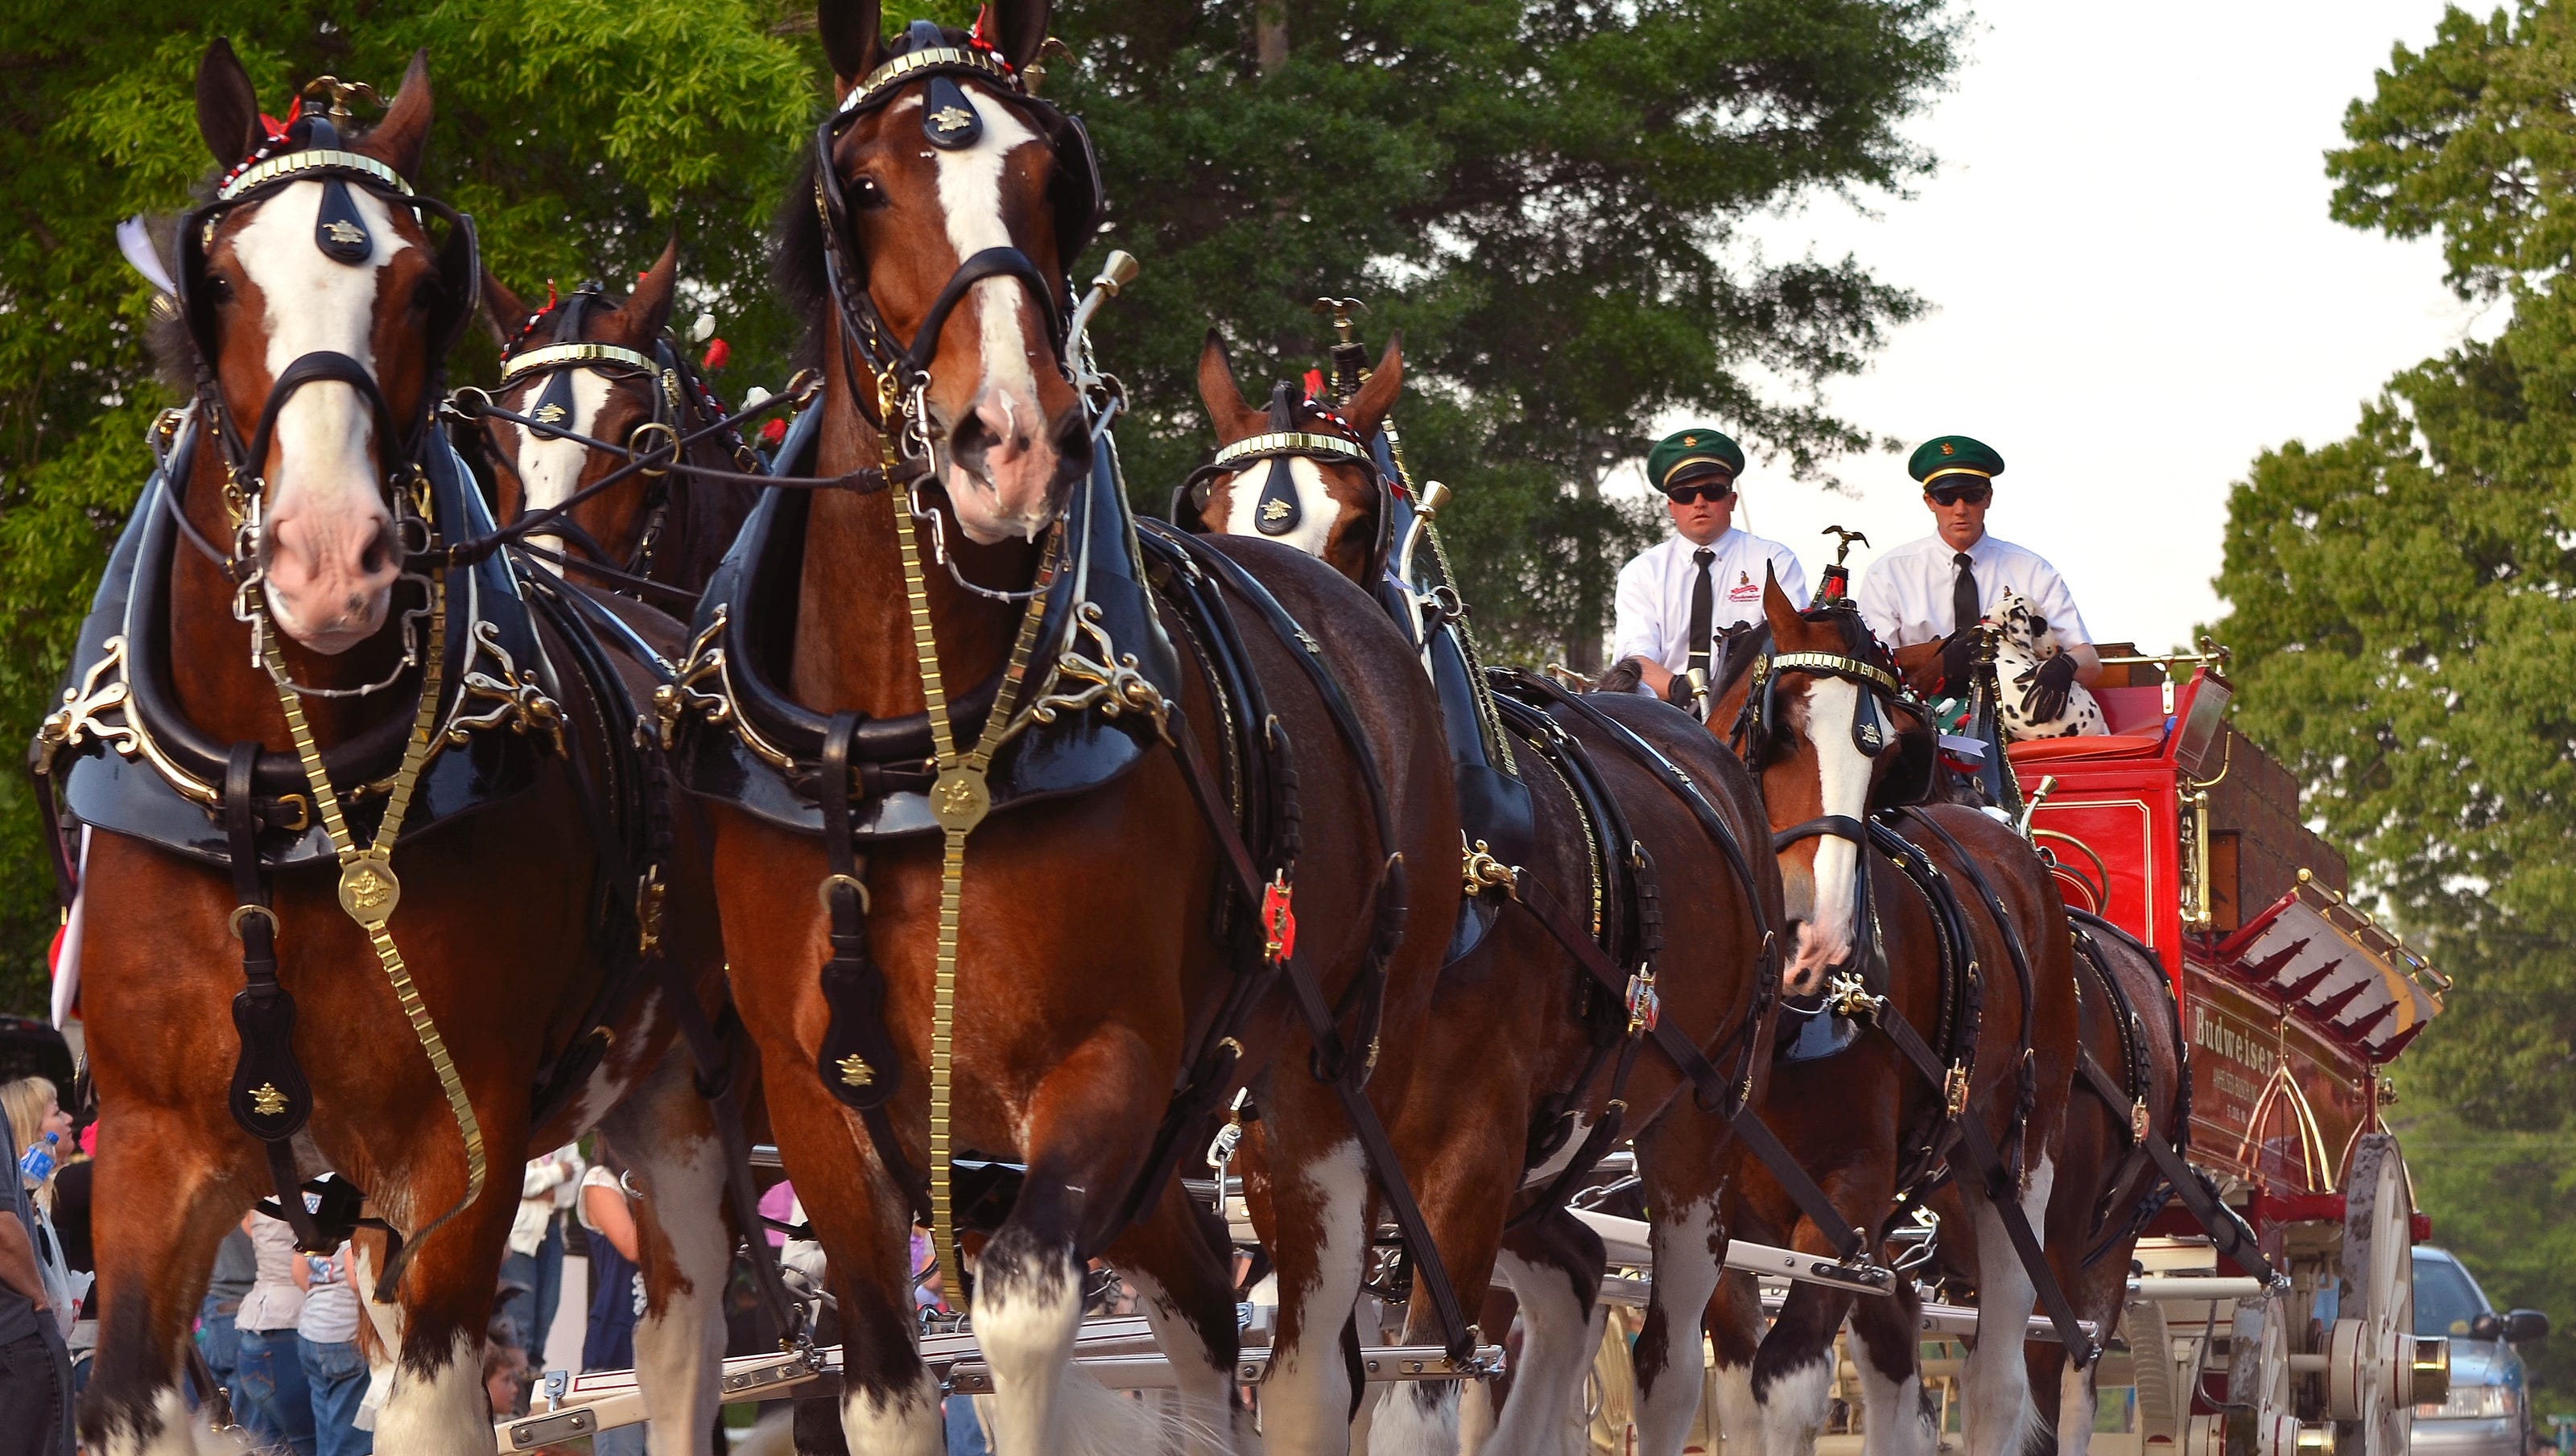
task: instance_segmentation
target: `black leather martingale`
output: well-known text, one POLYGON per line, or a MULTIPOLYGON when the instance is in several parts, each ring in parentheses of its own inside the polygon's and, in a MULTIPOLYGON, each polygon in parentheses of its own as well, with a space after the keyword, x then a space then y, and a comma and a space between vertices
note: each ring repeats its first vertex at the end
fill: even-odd
MULTIPOLYGON (((65 706, 46 726, 35 756, 60 784, 64 808, 74 822, 138 838, 205 863, 228 866, 232 853, 213 802, 224 783, 229 747, 187 721, 179 709, 169 670, 171 573, 178 538, 169 491, 184 486, 199 430, 191 427, 144 488, 93 599, 65 683, 65 706)), ((516 678, 560 699, 510 565, 497 556, 447 571, 443 726, 459 713, 479 714, 493 707, 464 685, 470 672, 495 685, 516 678)), ((471 733, 464 747, 441 746, 423 771, 402 830, 404 844, 532 786, 547 750, 539 741, 506 731, 471 733)), ((260 814, 259 851, 272 869, 331 860, 334 856, 298 759, 291 753, 263 752, 250 775, 260 814)), ((371 837, 386 803, 383 795, 351 792, 395 772, 414 721, 407 708, 323 753, 355 831, 371 837)), ((424 450, 434 522, 442 540, 489 534, 494 523, 468 472, 441 436, 424 450)), ((397 587, 397 610, 420 593, 412 582, 397 587)))
MULTIPOLYGON (((795 701, 779 686, 793 641, 810 491, 766 490, 704 595, 676 692, 675 767, 687 788, 799 833, 820 836, 824 828, 817 783, 829 715, 795 701)), ((1178 659, 1149 598, 1110 440, 1096 440, 1093 472, 1066 507, 1064 562, 1048 595, 1024 694, 1034 697, 1059 665, 1058 693, 1085 687, 1084 663, 1116 670, 1124 659, 1170 703, 1179 701, 1178 659)), ((1127 772, 1157 739, 1153 720, 1137 712, 1062 711, 1018 734, 997 753, 989 773, 994 812, 1102 786, 1127 772)), ((926 714, 856 721, 850 742, 851 834, 860 843, 939 831, 928 802, 933 744, 926 714)), ((949 703, 958 740, 973 741, 1000 690, 999 676, 979 684, 951 684, 949 703)), ((792 436, 775 463, 780 474, 802 469, 811 427, 802 442, 792 436)))

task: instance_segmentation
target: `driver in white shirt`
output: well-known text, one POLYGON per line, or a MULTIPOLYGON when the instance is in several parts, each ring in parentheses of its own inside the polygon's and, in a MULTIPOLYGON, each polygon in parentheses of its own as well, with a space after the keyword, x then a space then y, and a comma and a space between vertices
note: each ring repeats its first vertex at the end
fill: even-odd
POLYGON ((1612 655, 1614 675, 1623 667, 1634 672, 1640 689, 1687 706, 1690 669, 1711 670, 1714 637, 1728 627, 1762 618, 1765 577, 1775 577, 1784 593, 1802 610, 1809 594, 1800 563, 1787 547, 1735 528, 1736 483, 1746 460, 1737 442, 1712 428, 1696 427, 1672 433, 1654 446, 1647 459, 1648 478, 1663 494, 1676 534, 1625 564, 1617 579, 1612 655))
POLYGON ((1909 473, 1924 486, 1924 503, 1935 520, 1936 534, 1890 549, 1867 566, 1855 596, 1870 630, 1891 650, 1941 640, 1946 692, 1965 696, 1975 648, 1971 629, 2007 588, 2018 591, 2047 622, 2068 650, 2043 662, 2024 694, 2023 710, 2036 721, 2054 720, 2066 711, 2070 684, 2095 685, 2103 670, 2091 636, 2060 573, 2037 553, 1986 534, 1985 521, 2004 462, 1993 448, 1964 435, 1949 435, 1927 441, 1910 457, 1909 473))

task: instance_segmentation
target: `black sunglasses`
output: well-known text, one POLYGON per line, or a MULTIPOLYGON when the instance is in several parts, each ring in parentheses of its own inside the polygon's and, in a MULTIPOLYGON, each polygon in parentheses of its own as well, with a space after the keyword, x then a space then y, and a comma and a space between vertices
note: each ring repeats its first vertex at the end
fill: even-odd
POLYGON ((1665 493, 1672 502, 1685 504, 1700 501, 1717 502, 1731 498, 1735 492, 1731 483, 1717 483, 1705 485, 1695 485, 1685 484, 1667 489, 1665 493))
POLYGON ((1973 504, 1985 504, 1990 500, 1992 492, 1990 484, 1979 482, 1970 484, 1946 485, 1929 489, 1927 493, 1936 504, 1947 506, 1963 501, 1973 504))

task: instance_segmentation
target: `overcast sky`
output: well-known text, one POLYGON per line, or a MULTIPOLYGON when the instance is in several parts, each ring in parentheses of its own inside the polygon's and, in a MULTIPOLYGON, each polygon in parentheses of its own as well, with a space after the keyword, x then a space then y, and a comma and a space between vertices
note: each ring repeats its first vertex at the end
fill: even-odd
MULTIPOLYGON (((2135 640, 2153 650, 2186 642, 2194 624, 2213 621, 2227 491, 2262 449, 2296 438, 2318 445, 2351 433, 2361 405, 2395 372, 2495 325, 2445 290, 2435 242, 2399 243, 2330 222, 2321 153, 2339 142, 2344 107, 2370 90, 2394 43, 2427 44, 2443 8, 2438 0, 2178 0, 2160 5, 1980 0, 1955 84, 1909 127, 1941 164, 1908 198, 1875 200, 1875 217, 1832 199, 1758 227, 1771 253, 1855 254, 1881 277, 1922 294, 1933 311, 1898 332, 1867 374, 1832 384, 1828 401, 1862 428, 1913 444, 1939 433, 1970 433, 2006 457, 1990 529, 2057 562, 2097 640, 2135 640)), ((1744 481, 1751 528, 1797 550, 1814 580, 1830 552, 1819 532, 1828 522, 1863 530, 1882 548, 1929 533, 1929 520, 1900 453, 1845 457, 1832 466, 1853 495, 1827 496, 1757 455, 1744 481)))

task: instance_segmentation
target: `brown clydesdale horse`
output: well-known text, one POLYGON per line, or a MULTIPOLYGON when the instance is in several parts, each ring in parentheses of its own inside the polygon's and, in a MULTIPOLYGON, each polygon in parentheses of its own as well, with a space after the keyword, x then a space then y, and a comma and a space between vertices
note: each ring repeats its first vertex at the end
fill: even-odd
MULTIPOLYGON (((879 465, 882 393, 856 362, 874 346, 852 323, 866 318, 902 350, 970 259, 1015 249, 1013 272, 970 283, 930 341, 914 400, 936 464, 932 478, 877 493, 814 493, 774 653, 781 690, 813 712, 898 720, 927 706, 900 566, 899 531, 917 544, 941 677, 961 689, 1003 671, 1023 609, 985 594, 1030 588, 1052 530, 1092 471, 1092 438, 1053 328, 1063 306, 1037 280, 1060 280, 1090 224, 1063 235, 1083 166, 1061 121, 1015 80, 1047 33, 1044 0, 987 6, 971 55, 966 34, 917 21, 889 45, 875 0, 823 0, 818 24, 843 103, 826 133, 830 174, 800 177, 782 212, 781 279, 815 317, 826 391, 814 470, 827 478, 879 465), (827 230, 816 206, 818 182, 835 183, 846 214, 827 230)), ((1193 1440, 1231 1448, 1236 1314, 1229 1262, 1172 1179, 1123 1232, 1111 1226, 1145 1162, 1191 1043, 1236 974, 1235 936, 1220 933, 1221 841, 1195 804, 1179 752, 1156 746, 1112 782, 994 814, 967 841, 955 965, 953 1141, 1027 1169, 1011 1211, 980 1247, 971 1301, 972 1325, 995 1382, 997 1441, 1008 1456, 1078 1449, 1105 1404, 1066 1364, 1083 1310, 1085 1261, 1100 1255, 1127 1277, 1175 1363, 1193 1440)), ((1295 950, 1336 997, 1368 959, 1381 866, 1397 853, 1409 864, 1412 924, 1388 968, 1372 1101, 1400 1105, 1458 888, 1454 796, 1428 689, 1387 619, 1307 557, 1258 542, 1226 548, 1295 616, 1349 697, 1397 827, 1384 844, 1370 810, 1361 745, 1345 742, 1294 657, 1305 649, 1247 628, 1251 664, 1294 748, 1305 811, 1295 950)), ((816 892, 829 863, 818 840, 727 805, 715 809, 716 863, 735 998, 769 1068, 765 1086, 782 1156, 825 1250, 845 1344, 841 1426, 853 1450, 925 1453, 941 1450, 940 1386, 915 1352, 910 1190, 892 1176, 869 1130, 814 1072, 829 1015, 817 972, 833 949, 816 892)), ((1369 1249, 1369 1168, 1280 998, 1269 997, 1238 1033, 1280 1214, 1281 1321, 1261 1399, 1269 1451, 1340 1451, 1354 1392, 1341 1348, 1369 1249)), ((925 1167, 943 846, 935 833, 862 844, 866 955, 883 977, 882 1023, 901 1071, 886 1113, 903 1162, 925 1167)), ((1171 735, 1208 763, 1228 762, 1228 727, 1199 655, 1185 650, 1171 735)))
MULTIPOLYGON (((2002 1193, 2042 1228, 2064 1152, 2067 1095, 2078 1049, 2077 1006, 2065 916, 2050 876, 2018 835, 1981 811, 1947 804, 1907 808, 1896 823, 1949 885, 1966 946, 1949 950, 1932 892, 1856 835, 1875 806, 1917 802, 1927 789, 1933 746, 1920 729, 1894 720, 1887 660, 1847 604, 1801 613, 1769 582, 1763 626, 1731 643, 1709 724, 1722 737, 1733 727, 1763 786, 1796 939, 1784 989, 1813 997, 1883 954, 1886 1009, 1911 1024, 1936 1056, 1964 1074, 1962 1112, 1949 1115, 1943 1086, 1917 1070, 1887 1033, 1865 1033, 1836 1055, 1774 1067, 1764 1113, 1853 1223, 1883 1236, 1901 1192, 1944 1153, 1976 1237, 1981 1343, 1966 1372, 1965 1438, 1977 1456, 2019 1456, 2036 1423, 2020 1348, 2035 1294, 1962 1140, 1979 1132, 1998 1155, 2002 1193), (1980 1011, 1966 1027, 1946 960, 1962 953, 1979 969, 1980 1011), (1971 886, 1981 879, 2000 903, 2000 918, 1971 886)), ((1766 1334, 1753 1278, 1730 1273, 1704 1312, 1717 1354, 1718 1419, 1728 1434, 1775 1456, 1810 1449, 1828 1411, 1833 1337, 1848 1315, 1862 1348, 1861 1375, 1873 1409, 1901 1413, 1870 1425, 1872 1450, 1908 1451, 1933 1437, 1921 1419, 1916 1293, 1865 1299, 1825 1285, 1797 1283, 1766 1334)), ((1641 1450, 1678 1453, 1696 1391, 1697 1341, 1657 1336, 1699 1322, 1702 1306, 1659 1269, 1639 1357, 1641 1450), (1662 1400, 1649 1374, 1651 1353, 1671 1355, 1687 1387, 1662 1400)), ((1725 1215, 1729 1234, 1820 1250, 1817 1232, 1763 1169, 1741 1156, 1725 1215)))
MULTIPOLYGON (((636 1333, 659 1455, 708 1449, 729 1239, 718 1213, 722 1162, 661 994, 611 995, 611 976, 637 969, 597 935, 608 860, 591 827, 608 736, 630 731, 546 634, 544 652, 562 671, 517 700, 527 741, 548 738, 539 701, 561 709, 555 746, 532 751, 532 785, 394 850, 401 896, 385 927, 448 1051, 488 1157, 489 1175, 472 1203, 461 1131, 367 932, 344 909, 330 860, 264 875, 270 910, 250 912, 227 870, 106 829, 91 834, 82 878, 89 1051, 102 1113, 97 1182, 99 1348, 80 1419, 86 1449, 121 1456, 195 1449, 176 1373, 219 1241, 273 1187, 272 1168, 227 1107, 239 1049, 231 1029, 261 920, 274 929, 274 984, 294 1000, 293 1055, 310 1087, 310 1121, 286 1145, 293 1177, 333 1172, 364 1189, 372 1213, 411 1238, 392 1309, 374 1309, 396 1367, 376 1431, 381 1450, 459 1453, 493 1448, 481 1353, 525 1157, 601 1127, 635 1158, 650 1306, 636 1333)), ((475 278, 461 219, 442 249, 396 179, 414 176, 433 115, 425 58, 416 58, 380 124, 345 140, 311 108, 284 138, 266 132, 250 78, 220 40, 198 71, 197 121, 221 167, 260 151, 281 164, 208 216, 181 268, 187 300, 159 341, 197 400, 172 449, 171 510, 203 543, 236 543, 239 560, 182 542, 134 588, 166 602, 165 620, 137 621, 167 671, 162 735, 227 746, 252 792, 219 791, 264 857, 279 840, 274 766, 298 764, 280 694, 235 606, 268 623, 324 758, 393 721, 395 743, 418 713, 422 672, 403 664, 423 585, 409 491, 438 468, 469 491, 429 423, 446 344, 471 308, 475 278), (217 424, 249 434, 273 403, 275 425, 229 463, 217 424), (258 572, 241 596, 227 566, 258 572)), ((665 989, 718 1002, 722 962, 700 846, 684 826, 666 862, 665 989)), ((375 792, 353 778, 335 785, 360 822, 375 792)), ((460 728, 452 752, 479 752, 484 739, 460 728)))
MULTIPOLYGON (((1764 927, 1783 923, 1761 796, 1743 765, 1681 711, 1630 694, 1595 694, 1552 712, 1512 749, 1535 810, 1534 853, 1509 892, 1492 887, 1501 917, 1478 947, 1444 969, 1425 1033, 1418 1089, 1393 1130, 1454 1277, 1471 1290, 1499 1271, 1513 1293, 1488 1307, 1501 1329, 1516 1299, 1524 1334, 1491 1450, 1555 1452, 1603 1330, 1601 1240, 1547 1196, 1566 1193, 1558 1179, 1605 1118, 1634 1136, 1644 1202, 1652 1214, 1658 1278, 1706 1295, 1719 1274, 1717 1211, 1734 1141, 1728 1120, 1700 1104, 1681 1068, 1654 1045, 1623 1055, 1630 1020, 1618 989, 1603 986, 1549 920, 1620 958, 1619 974, 1650 968, 1664 1021, 1689 1037, 1718 1069, 1750 1068, 1754 1097, 1768 1071, 1764 927), (1740 848, 1749 878, 1739 874, 1688 803, 1643 762, 1628 733, 1682 769, 1740 848), (1589 821, 1562 755, 1588 760, 1616 820, 1589 821), (1638 884, 1660 912, 1660 954, 1615 891, 1622 881, 1638 884), (1611 1070, 1635 1057, 1624 1083, 1611 1070)), ((1290 457, 1211 477, 1197 511, 1208 532, 1257 530, 1253 506, 1280 465, 1300 498, 1293 529, 1275 538, 1317 554, 1357 581, 1374 562, 1389 487, 1361 460, 1290 457)), ((1199 392, 1222 447, 1287 427, 1369 442, 1397 398, 1401 345, 1394 341, 1345 410, 1282 395, 1295 417, 1284 422, 1245 403, 1222 343, 1211 330, 1199 364, 1199 392)), ((1368 1428, 1373 1453, 1456 1448, 1456 1384, 1398 1385, 1368 1428)), ((1406 1341, 1432 1338, 1418 1298, 1407 1312, 1406 1341)))
MULTIPOLYGON (((494 401, 513 412, 558 424, 571 435, 646 450, 699 433, 723 415, 667 330, 677 278, 676 239, 620 303, 588 288, 532 310, 487 271, 482 284, 483 305, 503 348, 503 384, 494 401)), ((536 532, 530 543, 543 561, 575 580, 637 594, 668 612, 692 606, 750 510, 758 488, 748 482, 648 470, 569 507, 570 530, 536 532)), ((498 516, 505 522, 569 502, 629 460, 572 438, 549 437, 493 416, 484 422, 488 455, 498 464, 498 516)), ((682 462, 702 469, 758 473, 759 462, 728 429, 686 447, 682 462)))

